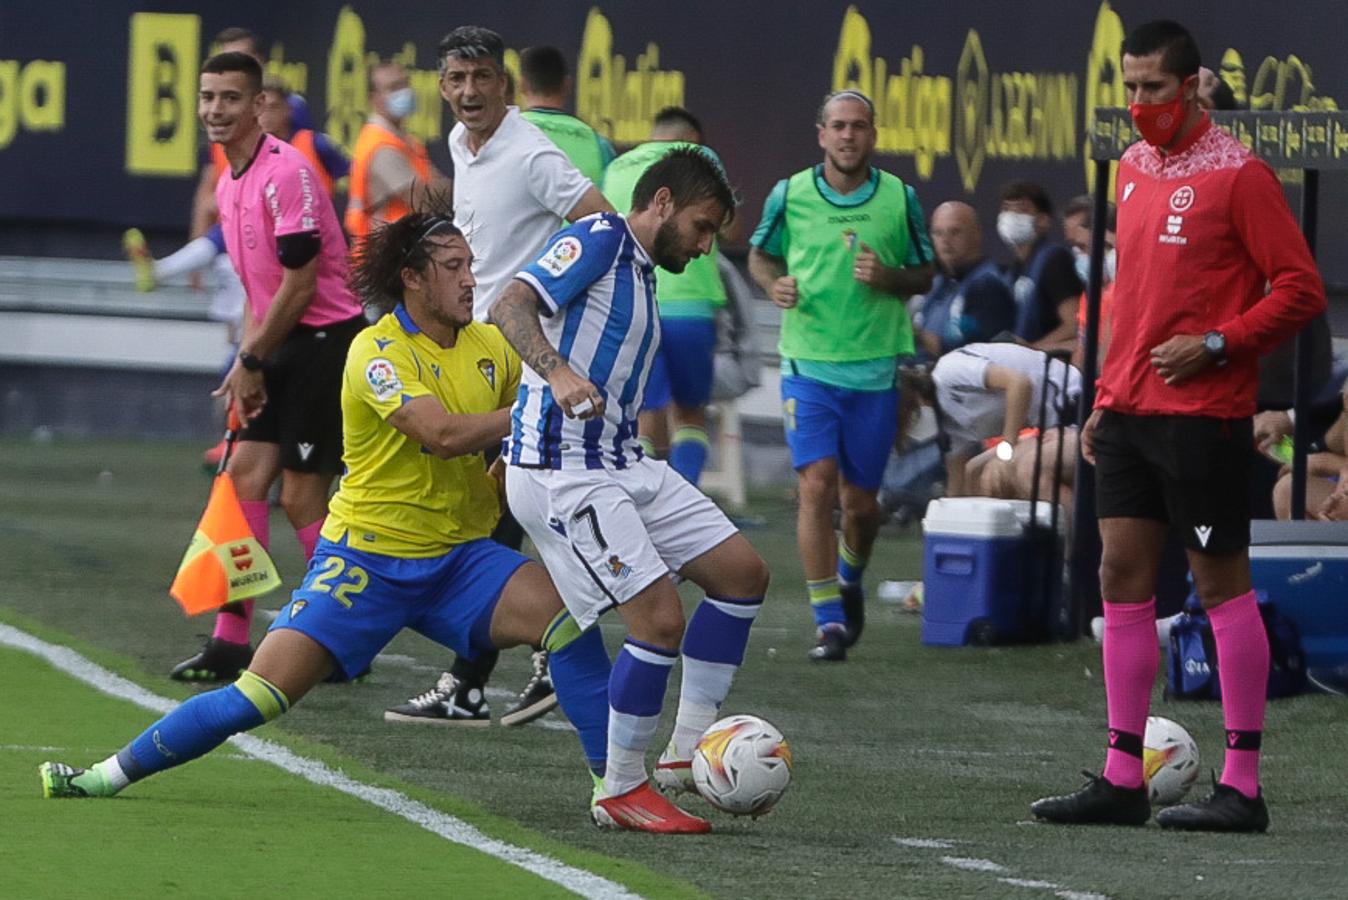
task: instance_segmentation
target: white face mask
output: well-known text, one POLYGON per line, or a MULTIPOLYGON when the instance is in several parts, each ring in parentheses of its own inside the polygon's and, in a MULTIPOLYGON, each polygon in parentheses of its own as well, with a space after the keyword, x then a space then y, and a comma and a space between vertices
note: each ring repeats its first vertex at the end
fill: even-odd
POLYGON ((389 93, 386 101, 388 110, 391 116, 398 119, 403 119, 410 115, 416 110, 417 100, 415 92, 412 88, 408 87, 389 93))
POLYGON ((996 227, 998 235, 1004 242, 1013 247, 1019 247, 1027 245, 1033 242, 1035 238, 1035 216, 1028 213, 1009 211, 1001 211, 998 216, 996 227))
MULTIPOLYGON (((1090 256, 1084 252, 1073 249, 1074 263, 1076 272, 1082 284, 1086 286, 1089 276, 1090 256)), ((1106 285, 1115 281, 1116 261, 1116 251, 1111 248, 1106 250, 1103 266, 1103 281, 1106 285)))

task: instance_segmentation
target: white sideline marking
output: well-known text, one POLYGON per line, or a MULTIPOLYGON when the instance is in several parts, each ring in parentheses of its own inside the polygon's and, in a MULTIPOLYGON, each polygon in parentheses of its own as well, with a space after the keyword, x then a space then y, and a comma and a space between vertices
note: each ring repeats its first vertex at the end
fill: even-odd
POLYGON ((949 849, 954 846, 954 842, 945 840, 914 838, 903 838, 895 837, 893 839, 896 844, 903 846, 925 849, 949 849))
MULTIPOLYGON (((1110 900, 1109 896, 1099 893, 1074 891, 1056 883, 1044 880, 1013 877, 1008 867, 988 859, 942 855, 939 862, 963 871, 997 875, 997 882, 1017 887, 1054 892, 1054 896, 1066 900, 1110 900)), ((892 839, 896 845, 920 849, 944 850, 953 848, 957 843, 968 842, 943 839, 919 838, 909 838, 894 836, 892 839)))
MULTIPOLYGON (((320 786, 333 788, 392 813, 443 838, 514 865, 586 898, 635 898, 639 896, 622 885, 540 853, 494 839, 464 821, 412 799, 395 790, 377 787, 355 780, 317 760, 307 759, 276 743, 243 734, 228 741, 249 756, 272 764, 320 786)), ((103 693, 160 714, 170 712, 179 703, 156 694, 100 666, 67 647, 51 644, 0 622, 0 644, 29 652, 103 693)))
POLYGON ((989 860, 972 858, 944 856, 940 860, 947 865, 967 871, 998 873, 1003 873, 1009 871, 1006 867, 989 860))

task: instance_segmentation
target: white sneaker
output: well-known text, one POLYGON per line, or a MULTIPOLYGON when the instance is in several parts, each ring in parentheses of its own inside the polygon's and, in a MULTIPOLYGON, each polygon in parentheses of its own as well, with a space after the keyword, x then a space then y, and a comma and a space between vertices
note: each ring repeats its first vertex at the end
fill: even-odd
POLYGON ((691 766, 691 757, 683 758, 676 755, 673 741, 671 741, 661 755, 655 768, 654 777, 657 786, 666 794, 697 793, 691 766))

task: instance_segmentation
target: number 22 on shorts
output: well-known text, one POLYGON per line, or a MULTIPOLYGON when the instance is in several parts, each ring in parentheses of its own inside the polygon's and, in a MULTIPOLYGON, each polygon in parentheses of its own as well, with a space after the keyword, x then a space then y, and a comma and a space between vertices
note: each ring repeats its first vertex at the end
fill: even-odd
POLYGON ((345 607, 350 608, 353 602, 349 595, 358 594, 366 588, 369 582, 368 572, 358 566, 352 566, 348 569, 344 558, 333 556, 323 562, 323 571, 314 577, 309 586, 310 590, 331 594, 334 599, 345 607), (332 586, 332 581, 343 576, 345 569, 345 579, 332 586))

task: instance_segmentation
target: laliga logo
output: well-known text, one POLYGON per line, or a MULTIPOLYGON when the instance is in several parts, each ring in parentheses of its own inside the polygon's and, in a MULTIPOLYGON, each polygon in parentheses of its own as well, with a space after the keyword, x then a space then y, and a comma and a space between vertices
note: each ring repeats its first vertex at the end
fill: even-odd
POLYGON ((1195 200, 1195 193, 1192 187, 1188 185, 1184 185, 1174 191, 1171 196, 1169 202, 1170 209, 1177 213, 1182 213, 1191 208, 1195 200))

